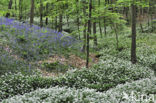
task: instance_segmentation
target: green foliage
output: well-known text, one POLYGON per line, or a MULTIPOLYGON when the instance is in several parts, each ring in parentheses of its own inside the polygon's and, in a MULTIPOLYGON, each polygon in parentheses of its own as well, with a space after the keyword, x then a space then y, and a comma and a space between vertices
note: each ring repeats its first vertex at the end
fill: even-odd
POLYGON ((71 87, 75 87, 80 88, 86 87, 98 90, 99 91, 104 91, 117 85, 117 84, 121 84, 126 82, 128 81, 137 80, 143 78, 150 77, 150 72, 148 68, 143 67, 139 65, 132 65, 130 62, 115 58, 116 57, 113 57, 105 55, 106 56, 103 56, 100 62, 91 69, 84 69, 79 71, 75 71, 71 73, 65 75, 63 79, 62 77, 62 83, 67 86, 71 87))
POLYGON ((38 88, 44 88, 49 87, 53 85, 53 83, 54 80, 50 79, 52 78, 44 78, 39 75, 23 75, 20 73, 16 73, 18 74, 6 74, 0 77, 0 102, 3 99, 11 97, 15 95, 17 95, 27 93, 37 89, 38 88))
POLYGON ((25 35, 18 35, 17 37, 17 41, 20 43, 26 43, 27 41, 25 37, 25 35))
MULTIPOLYGON (((97 91, 105 91, 109 89, 118 85, 118 84, 122 84, 126 82, 130 82, 136 80, 138 80, 144 78, 149 78, 153 75, 151 71, 148 68, 140 66, 141 65, 132 65, 130 62, 107 55, 103 56, 102 55, 101 61, 92 68, 90 69, 85 69, 73 71, 66 74, 62 77, 54 78, 44 78, 38 75, 32 76, 25 76, 20 74, 10 75, 6 75, 2 76, 0 81, 1 86, 0 90, 2 94, 1 97, 1 99, 7 98, 18 94, 23 94, 29 92, 38 88, 47 88, 51 86, 57 86, 55 85, 61 86, 65 86, 77 88, 82 88, 86 87, 87 88, 94 89, 97 91)), ((54 65, 55 64, 52 64, 52 68, 54 65)), ((51 68, 51 65, 47 65, 50 66, 51 68)))
POLYGON ((13 97, 2 101, 2 103, 22 102, 42 102, 61 103, 92 103, 90 102, 99 103, 103 103, 107 102, 114 103, 120 103, 118 102, 127 103, 131 103, 133 102, 138 103, 142 102, 147 103, 154 103, 156 96, 154 96, 156 88, 156 79, 154 78, 152 79, 145 79, 137 81, 131 83, 127 83, 123 85, 119 85, 115 88, 111 89, 106 92, 101 93, 97 92, 94 90, 85 88, 81 89, 78 89, 66 87, 54 87, 46 89, 39 89, 30 93, 27 93, 23 95, 13 97), (135 99, 139 100, 137 101, 133 100, 135 99), (144 96, 144 98, 143 98, 140 96, 144 96), (133 98, 131 97, 132 95, 133 97, 133 98))
MULTIPOLYGON (((154 64, 155 66, 156 62, 155 62, 156 60, 155 52, 156 50, 155 45, 156 43, 154 37, 155 39, 155 36, 151 34, 152 35, 148 34, 144 34, 144 33, 142 34, 138 34, 137 37, 137 58, 138 64, 140 64, 144 66, 152 67, 152 69, 154 64)), ((125 60, 129 60, 130 62, 130 48, 131 38, 128 37, 129 33, 125 34, 127 35, 119 35, 120 47, 122 47, 122 50, 120 51, 116 50, 115 45, 115 40, 114 36, 109 36, 111 37, 104 39, 106 40, 102 40, 100 45, 98 45, 102 48, 103 46, 103 48, 100 52, 100 54, 108 54, 114 56, 118 58, 121 58, 125 60), (108 46, 105 46, 106 45, 108 46)))
POLYGON ((34 66, 33 65, 29 65, 26 61, 22 60, 19 59, 21 58, 16 57, 16 55, 8 53, 9 52, 5 50, 10 50, 6 47, 0 46, 0 75, 10 72, 15 73, 19 72, 26 73, 26 72, 31 74, 32 73, 33 73, 34 66))
MULTIPOLYGON (((99 103, 103 103, 107 102, 116 103, 122 102, 123 103, 131 103, 135 101, 131 101, 125 100, 123 93, 124 92, 130 95, 130 93, 134 91, 138 97, 139 93, 152 94, 156 94, 156 80, 154 76, 154 70, 156 74, 156 55, 155 36, 151 35, 150 33, 146 34, 146 33, 154 30, 153 27, 156 28, 155 24, 156 24, 155 20, 151 21, 152 27, 144 27, 145 34, 137 34, 137 64, 133 65, 130 61, 130 50, 131 38, 129 29, 125 27, 126 20, 125 22, 123 15, 120 14, 123 7, 130 7, 132 3, 140 7, 145 8, 149 7, 149 0, 144 0, 133 2, 133 0, 119 0, 109 3, 111 4, 105 2, 110 0, 104 0, 100 2, 93 0, 93 6, 91 22, 99 23, 100 21, 102 29, 106 25, 108 36, 99 40, 101 38, 98 38, 98 45, 96 52, 100 57, 99 62, 89 69, 84 68, 80 70, 72 70, 60 77, 48 78, 43 77, 40 75, 29 75, 25 73, 33 74, 34 65, 32 65, 31 57, 35 60, 39 60, 43 56, 48 57, 44 55, 54 52, 58 54, 63 55, 68 58, 71 55, 76 55, 80 57, 85 58, 85 54, 78 52, 82 43, 76 45, 75 49, 69 47, 65 48, 57 49, 59 45, 54 45, 43 40, 43 41, 37 42, 42 44, 35 46, 37 40, 31 34, 27 37, 23 35, 19 35, 15 34, 14 29, 5 31, 11 31, 11 35, 7 37, 3 35, 9 45, 14 51, 12 52, 7 52, 5 47, 0 48, 0 76, 1 74, 0 81, 0 100, 2 103, 23 102, 44 102, 65 103, 69 102, 73 103, 88 103, 92 102, 99 103), (115 36, 111 35, 114 31, 109 29, 114 26, 119 36, 119 47, 117 51, 116 47, 116 43, 115 36), (16 49, 12 44, 14 40, 17 41, 16 49), (9 71, 18 74, 9 74, 2 75, 9 71), (27 58, 27 61, 22 60, 27 58), (31 62, 27 62, 30 60, 31 62)), ((77 39, 80 33, 80 37, 84 29, 85 29, 84 25, 88 20, 88 1, 84 0, 43 0, 43 18, 48 17, 49 21, 53 22, 48 24, 54 28, 54 24, 56 28, 61 21, 59 17, 60 15, 64 17, 62 21, 64 30, 71 33, 67 35, 74 35, 77 39), (69 25, 68 27, 65 20, 69 18, 69 25), (80 23, 77 22, 78 18, 80 19, 80 23), (53 23, 58 23, 57 26, 53 23), (78 24, 79 24, 79 31, 78 28, 78 24)), ((8 12, 17 19, 16 16, 20 13, 19 9, 15 10, 15 6, 19 7, 20 6, 22 7, 23 19, 27 19, 27 15, 30 11, 29 9, 30 1, 22 0, 22 4, 19 4, 19 0, 15 0, 18 2, 16 6, 14 1, 11 10, 8 10, 8 4, 9 0, 0 0, 0 15, 4 16, 8 12)), ((45 62, 42 64, 42 68, 48 71, 66 72, 70 67, 57 61, 53 63, 45 62)), ((40 13, 40 0, 35 0, 35 19, 38 25, 40 13)), ((0 45, 4 43, 4 40, 0 38, 0 45)), ((4 29, 3 25, 0 29, 4 29)), ((99 31, 96 35, 98 37, 99 31)), ((42 31, 45 33, 48 31, 42 31)), ((154 5, 154 0, 152 2, 154 5)), ((65 36, 61 39, 65 38, 65 36)))
POLYGON ((44 68, 48 71, 53 72, 51 71, 56 72, 66 72, 69 68, 69 66, 62 64, 58 61, 57 61, 53 63, 44 62, 42 65, 42 68, 44 68))

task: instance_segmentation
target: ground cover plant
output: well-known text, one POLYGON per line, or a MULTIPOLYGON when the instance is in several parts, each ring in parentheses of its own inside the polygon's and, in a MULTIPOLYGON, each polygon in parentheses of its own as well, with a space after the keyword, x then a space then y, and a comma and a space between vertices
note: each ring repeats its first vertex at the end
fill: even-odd
POLYGON ((154 96, 156 89, 155 78, 152 79, 143 79, 135 82, 119 85, 115 88, 111 89, 106 92, 100 93, 102 92, 96 92, 95 90, 91 89, 83 88, 85 89, 78 89, 66 87, 54 87, 47 89, 39 89, 35 91, 21 95, 15 96, 13 97, 2 101, 2 103, 8 103, 13 102, 11 103, 18 102, 22 103, 27 102, 35 102, 33 103, 39 102, 43 102, 60 103, 64 102, 79 103, 89 103, 91 102, 100 103, 104 102, 109 103, 120 103, 118 102, 126 103, 130 103, 134 101, 134 99, 138 100, 134 103, 139 103, 143 101, 146 101, 146 103, 154 103, 153 100, 155 100, 156 96, 154 96), (144 98, 140 97, 143 96, 144 96, 144 98), (140 94, 144 93, 143 94, 143 95, 140 94), (128 98, 129 97, 131 98, 128 98))
MULTIPOLYGON (((45 101, 49 101, 52 99, 49 99, 55 96, 53 95, 59 95, 57 94, 51 95, 47 95, 52 93, 50 91, 51 90, 56 90, 57 87, 58 92, 64 93, 61 95, 63 96, 67 93, 71 92, 72 93, 81 93, 79 94, 72 94, 67 97, 62 97, 67 99, 58 98, 55 102, 69 101, 73 102, 78 99, 78 101, 83 101, 90 102, 89 98, 93 98, 93 102, 97 100, 97 102, 107 100, 109 100, 115 103, 114 101, 121 101, 122 99, 118 97, 120 92, 117 94, 110 93, 114 95, 115 99, 109 97, 111 95, 104 92, 108 92, 112 90, 111 88, 118 88, 119 84, 123 85, 127 82, 132 83, 133 85, 133 81, 137 81, 138 80, 142 81, 143 78, 149 78, 150 81, 154 76, 153 72, 150 68, 152 63, 155 63, 153 59, 151 61, 150 57, 154 58, 154 52, 154 47, 153 50, 149 50, 147 47, 146 51, 143 47, 138 47, 139 51, 139 56, 140 62, 137 64, 133 65, 129 60, 130 59, 128 55, 127 56, 129 48, 130 47, 126 46, 128 47, 119 52, 119 51, 115 49, 115 43, 113 39, 112 40, 113 36, 110 36, 107 41, 104 41, 101 45, 105 47, 103 48, 102 48, 98 54, 99 55, 100 55, 99 63, 94 65, 94 66, 89 69, 84 68, 80 70, 74 70, 62 76, 55 78, 46 78, 41 76, 40 74, 31 76, 26 74, 27 75, 19 74, 7 74, 1 77, 1 87, 0 92, 1 90, 1 97, 0 95, 1 100, 6 99, 6 101, 4 100, 3 102, 7 102, 15 100, 11 98, 18 98, 20 103, 25 101, 29 102, 31 101, 32 102, 30 98, 35 102, 39 101, 44 102, 44 99, 42 98, 36 100, 36 97, 33 97, 31 94, 32 93, 38 96, 36 92, 42 93, 41 96, 45 95, 48 97, 45 97, 45 101), (75 97, 78 95, 85 95, 85 97, 87 93, 87 97, 77 99, 79 98, 75 97), (92 92, 91 93, 87 91, 83 94, 83 88, 88 88, 88 90, 92 92), (102 99, 97 98, 95 95, 101 95, 105 95, 104 96, 100 97, 102 99), (110 39, 110 45, 108 46, 104 43, 109 41, 110 39), (20 99, 18 95, 22 95, 24 99, 20 99), (146 57, 144 61, 140 59, 142 57, 146 57), (46 88, 41 92, 40 92, 40 88, 46 88), (103 97, 106 95, 110 95, 106 98, 103 97), (30 97, 24 95, 29 95, 30 91, 30 97), (47 92, 48 90, 51 93, 49 93, 47 92), (145 62, 147 64, 142 64, 145 62), (7 99, 8 98, 12 99, 11 100, 7 99), (90 90, 90 89, 94 89, 95 90, 90 90), (92 95, 90 94, 96 94, 92 95), (36 90, 38 91, 33 91, 36 90)), ((21 67, 25 64, 21 64, 22 66, 16 65, 15 66, 15 67, 5 64, 5 65, 9 67, 2 67, 4 68, 8 68, 9 71, 13 68, 17 69, 17 68, 21 67)), ((58 63, 57 62, 51 65, 50 65, 46 63, 43 65, 47 68, 56 67, 58 63)), ((26 63, 25 70, 28 70, 30 73, 33 68, 30 69, 26 63)), ((6 50, 0 50, 2 51, 6 54, 8 53, 8 55, 14 54, 15 53, 10 53, 5 51, 6 50)), ((17 64, 17 59, 16 59, 12 56, 12 59, 11 59, 7 59, 10 60, 14 59, 17 64)), ((154 92, 154 89, 147 91, 150 92, 154 92)), ((130 90, 125 93, 129 93, 133 91, 132 90, 130 90)), ((124 35, 125 36, 121 36, 121 38, 128 37, 124 35)), ((6 58, 5 56, 3 60, 3 61, 8 58, 6 58)), ((124 46, 128 45, 129 44, 126 44, 122 46, 124 46)), ((152 83, 153 87, 155 87, 154 83, 153 85, 152 83)), ((13 64, 15 63, 11 63, 9 64, 13 64)), ((115 91, 119 91, 117 90, 115 89, 115 91)), ((149 87, 150 89, 150 86, 146 86, 149 87)), ((134 91, 137 92, 139 91, 134 91)), ((130 101, 125 101, 128 102, 130 101)))
POLYGON ((156 56, 156 15, 155 11, 156 7, 156 0, 0 0, 0 102, 3 103, 156 103, 156 56))
POLYGON ((20 57, 30 60, 33 59, 39 59, 40 56, 48 54, 49 55, 56 53, 56 50, 62 52, 60 51, 64 49, 60 49, 62 48, 66 48, 72 46, 72 44, 76 43, 77 41, 73 38, 69 36, 65 36, 60 32, 55 31, 51 29, 45 28, 40 28, 39 26, 33 25, 31 26, 27 23, 22 23, 17 21, 13 19, 3 18, 1 16, 0 21, 1 29, 2 33, 4 30, 6 38, 9 42, 10 46, 10 48, 14 50, 14 52, 18 53, 20 57))
POLYGON ((1 98, 7 98, 15 95, 22 94, 35 90, 39 88, 47 88, 55 86, 60 86, 60 87, 64 86, 76 88, 78 89, 82 88, 86 88, 95 89, 95 91, 99 91, 101 92, 109 90, 111 88, 115 87, 120 84, 123 84, 127 82, 130 82, 138 80, 145 78, 153 78, 154 74, 153 73, 148 67, 144 67, 138 64, 133 66, 130 62, 107 55, 102 57, 101 56, 101 61, 92 68, 88 70, 84 68, 85 69, 80 70, 76 70, 68 73, 63 76, 62 76, 55 78, 45 78, 39 75, 31 76, 25 76, 21 74, 10 75, 4 75, 2 78, 1 84, 1 88, 0 89, 3 94, 1 98), (122 64, 123 65, 118 65, 118 64, 122 64), (22 87, 25 86, 27 87, 22 87))

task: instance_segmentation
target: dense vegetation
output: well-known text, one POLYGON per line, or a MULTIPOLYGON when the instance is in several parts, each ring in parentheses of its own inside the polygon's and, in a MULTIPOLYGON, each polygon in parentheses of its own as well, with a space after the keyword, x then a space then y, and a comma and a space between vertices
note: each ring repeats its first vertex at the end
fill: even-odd
POLYGON ((44 102, 49 103, 156 103, 156 30, 156 1, 154 0, 0 0, 0 102, 5 103, 40 103, 44 102))

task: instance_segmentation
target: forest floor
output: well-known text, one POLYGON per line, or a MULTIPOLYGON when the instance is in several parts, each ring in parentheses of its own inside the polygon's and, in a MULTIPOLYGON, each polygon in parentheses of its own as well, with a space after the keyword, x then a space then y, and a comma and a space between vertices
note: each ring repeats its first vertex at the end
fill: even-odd
MULTIPOLYGON (((156 63, 156 33, 151 33, 147 32, 145 33, 141 33, 139 28, 137 28, 137 53, 137 64, 133 65, 130 61, 131 39, 129 35, 131 34, 129 27, 125 27, 122 31, 118 31, 119 47, 122 50, 116 49, 116 37, 113 31, 109 27, 107 32, 107 36, 102 38, 98 34, 98 48, 94 49, 94 43, 91 39, 90 46, 90 50, 89 69, 85 68, 86 61, 85 58, 85 53, 80 52, 80 48, 83 44, 79 41, 75 43, 76 39, 64 38, 68 41, 74 40, 71 42, 65 42, 65 44, 70 44, 67 46, 59 47, 63 41, 52 45, 51 39, 55 38, 60 36, 60 33, 56 32, 45 33, 45 37, 38 37, 38 35, 43 33, 38 32, 39 30, 34 31, 32 34, 29 32, 32 36, 23 35, 14 33, 15 31, 6 30, 0 33, 0 70, 1 68, 0 75, 1 75, 0 80, 0 100, 3 103, 11 103, 14 101, 20 103, 24 101, 31 102, 45 102, 56 101, 56 103, 62 103, 62 101, 66 103, 70 101, 72 103, 78 100, 88 103, 94 103, 95 101, 98 103, 120 103, 118 102, 127 103, 132 103, 130 102, 138 103, 124 98, 123 95, 126 94, 126 96, 131 96, 134 91, 135 95, 135 99, 143 94, 146 96, 153 96, 156 101, 156 79, 155 75, 156 63), (7 72, 13 72, 10 74, 7 72), (60 45, 56 44, 60 43, 60 45)), ((156 102, 152 100, 148 100, 147 102, 144 99, 139 101, 146 103, 155 103, 156 102)), ((61 36, 58 41, 62 40, 61 36)))
MULTIPOLYGON (((66 56, 57 55, 50 57, 47 59, 43 61, 40 61, 37 63, 41 65, 46 62, 47 63, 51 64, 52 63, 57 63, 55 62, 59 61, 59 63, 66 65, 70 65, 74 67, 75 68, 80 69, 86 67, 86 60, 80 57, 73 54, 71 56, 70 54, 68 58, 64 57, 66 56)), ((62 73, 50 72, 49 72, 44 69, 40 69, 38 68, 41 72, 43 76, 57 76, 62 75, 62 73)), ((96 57, 96 54, 92 54, 94 53, 90 54, 90 59, 91 59, 89 63, 89 67, 92 67, 93 65, 98 63, 99 59, 99 58, 96 57)))

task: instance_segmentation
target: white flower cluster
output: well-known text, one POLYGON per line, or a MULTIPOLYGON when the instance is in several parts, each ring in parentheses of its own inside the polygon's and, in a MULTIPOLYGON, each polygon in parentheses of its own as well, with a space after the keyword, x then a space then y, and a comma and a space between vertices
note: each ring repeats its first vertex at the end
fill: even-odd
POLYGON ((54 78, 50 78, 48 79, 36 76, 37 75, 31 76, 25 76, 20 73, 13 75, 6 75, 1 77, 0 82, 1 87, 0 88, 0 100, 3 99, 11 97, 15 95, 22 94, 30 92, 39 88, 43 88, 53 86, 65 86, 79 88, 87 88, 94 89, 98 91, 105 91, 109 89, 114 87, 119 84, 123 84, 126 82, 130 82, 136 80, 138 80, 144 78, 152 78, 153 76, 153 71, 151 71, 148 67, 144 67, 138 64, 136 65, 132 65, 131 62, 127 61, 108 55, 103 55, 105 56, 102 56, 98 64, 96 64, 93 68, 89 69, 75 70, 71 72, 68 73, 62 77, 54 78))
POLYGON ((156 96, 152 99, 148 101, 143 101, 145 100, 139 101, 131 101, 127 98, 126 100, 125 95, 126 93, 128 97, 132 92, 143 94, 152 94, 156 93, 156 78, 152 78, 154 79, 144 79, 140 80, 130 83, 119 85, 115 88, 113 88, 105 92, 97 92, 94 90, 85 88, 83 89, 79 89, 64 87, 54 87, 47 89, 39 89, 30 93, 27 93, 23 95, 15 96, 13 97, 2 101, 2 103, 144 103, 155 102, 156 96))

